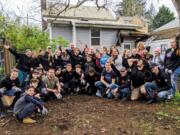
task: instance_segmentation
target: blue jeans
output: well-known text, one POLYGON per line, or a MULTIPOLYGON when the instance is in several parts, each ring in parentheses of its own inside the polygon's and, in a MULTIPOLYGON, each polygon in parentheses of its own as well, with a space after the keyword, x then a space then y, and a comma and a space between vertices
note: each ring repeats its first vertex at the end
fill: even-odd
POLYGON ((95 82, 95 84, 96 88, 100 91, 101 95, 105 93, 106 86, 100 81, 99 81, 95 82))
MULTIPOLYGON (((106 87, 107 88, 101 81, 97 81, 96 83, 95 81, 95 85, 96 87, 100 92, 102 96, 105 95, 106 91, 106 87)), ((110 84, 110 88, 113 88, 119 85, 114 84, 110 84)))
POLYGON ((17 114, 16 115, 17 119, 22 120, 23 119, 31 116, 35 110, 35 106, 36 108, 35 104, 31 103, 27 104, 23 109, 24 110, 20 110, 22 111, 17 114))
POLYGON ((125 89, 121 89, 120 91, 122 98, 130 96, 131 93, 130 88, 123 88, 125 89))
POLYGON ((23 71, 19 70, 18 77, 20 85, 21 86, 22 86, 26 79, 28 75, 28 73, 23 71))
POLYGON ((15 96, 17 92, 21 92, 21 89, 12 88, 11 90, 5 90, 4 95, 11 96, 15 96))
POLYGON ((113 96, 112 91, 119 87, 117 84, 111 84, 109 93, 107 94, 107 98, 111 99, 112 98, 114 97, 114 94, 113 96))
POLYGON ((158 91, 159 89, 157 85, 155 84, 157 83, 151 82, 146 82, 145 85, 144 85, 147 93, 150 98, 155 98, 154 92, 156 91, 154 90, 158 91))
MULTIPOLYGON (((119 97, 123 97, 122 98, 130 96, 130 92, 131 93, 129 88, 122 88, 124 89, 120 89, 119 93, 119 97)), ((112 98, 114 98, 114 94, 113 96, 112 91, 116 89, 116 88, 120 88, 119 87, 118 85, 114 85, 111 89, 112 90, 108 93, 107 97, 111 99, 112 98)))
POLYGON ((172 91, 172 95, 175 95, 176 91, 178 88, 177 89, 177 84, 178 78, 180 74, 180 67, 176 68, 175 70, 171 75, 171 79, 172 89, 173 87, 172 91))
MULTIPOLYGON (((158 91, 159 89, 159 88, 156 83, 152 82, 146 82, 148 83, 144 83, 146 84, 144 85, 147 92, 148 96, 152 99, 156 97, 155 91, 158 91)), ((168 97, 168 95, 170 95, 172 90, 170 89, 171 90, 161 91, 157 93, 157 97, 163 100, 167 99, 168 97)))

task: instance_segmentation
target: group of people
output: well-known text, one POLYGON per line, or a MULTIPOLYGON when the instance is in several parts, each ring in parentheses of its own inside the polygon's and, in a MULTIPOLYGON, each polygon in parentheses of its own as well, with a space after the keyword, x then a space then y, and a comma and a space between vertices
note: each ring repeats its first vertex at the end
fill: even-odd
POLYGON ((36 113, 42 113, 40 114, 45 115, 49 112, 45 106, 45 102, 54 99, 60 100, 65 96, 72 94, 80 94, 95 95, 99 97, 111 99, 118 99, 122 101, 131 100, 131 101, 140 100, 145 100, 148 104, 159 101, 173 98, 177 89, 176 83, 180 74, 180 59, 179 36, 172 38, 170 43, 171 48, 167 49, 163 57, 161 54, 161 48, 154 49, 155 55, 150 54, 150 47, 145 47, 143 42, 139 42, 136 48, 132 49, 132 54, 130 50, 125 50, 121 54, 115 45, 109 49, 104 47, 99 50, 95 50, 85 47, 83 51, 71 44, 69 48, 62 50, 60 46, 53 54, 51 47, 49 45, 46 51, 41 50, 37 53, 28 49, 23 53, 19 53, 8 45, 4 45, 4 48, 8 50, 15 56, 17 64, 16 63, 16 68, 12 69, 11 74, 2 79, 0 83, 0 94, 1 98, 0 103, 0 109, 1 117, 3 117, 5 110, 13 111, 14 116, 20 121, 24 123, 35 123, 36 121, 32 119, 32 115, 36 113))

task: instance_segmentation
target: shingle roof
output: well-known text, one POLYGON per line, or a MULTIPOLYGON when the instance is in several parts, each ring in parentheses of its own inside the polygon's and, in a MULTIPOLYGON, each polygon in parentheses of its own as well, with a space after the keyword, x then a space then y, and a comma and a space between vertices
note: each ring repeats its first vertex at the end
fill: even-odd
MULTIPOLYGON (((59 17, 73 17, 84 18, 93 19, 108 20, 112 20, 116 19, 114 15, 113 17, 113 13, 109 10, 103 8, 99 9, 95 6, 79 6, 81 7, 69 9, 62 13, 61 13, 59 17)), ((43 13, 44 16, 51 16, 56 15, 58 11, 57 9, 62 10, 59 8, 57 8, 55 9, 50 12, 48 10, 43 13)))
POLYGON ((169 29, 176 28, 180 27, 180 19, 176 18, 178 19, 175 19, 168 23, 153 31, 154 32, 156 32, 169 29))

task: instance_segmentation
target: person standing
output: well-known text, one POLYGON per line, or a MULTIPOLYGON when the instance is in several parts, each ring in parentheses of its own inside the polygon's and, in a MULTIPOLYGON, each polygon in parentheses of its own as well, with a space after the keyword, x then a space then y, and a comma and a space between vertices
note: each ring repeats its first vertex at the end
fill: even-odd
POLYGON ((25 53, 19 53, 15 50, 11 48, 7 43, 5 46, 4 44, 4 48, 10 51, 10 53, 14 55, 16 59, 17 63, 16 69, 17 68, 19 70, 18 77, 20 84, 20 86, 22 86, 28 75, 30 71, 31 65, 31 61, 32 51, 29 49, 26 50, 25 53))
POLYGON ((171 76, 171 81, 173 89, 172 88, 172 93, 171 93, 173 97, 175 94, 177 89, 177 85, 176 83, 178 79, 178 77, 180 74, 180 55, 179 40, 179 36, 175 37, 177 38, 172 38, 170 42, 171 46, 171 48, 170 48, 166 51, 165 56, 164 62, 165 72, 170 74, 171 76))

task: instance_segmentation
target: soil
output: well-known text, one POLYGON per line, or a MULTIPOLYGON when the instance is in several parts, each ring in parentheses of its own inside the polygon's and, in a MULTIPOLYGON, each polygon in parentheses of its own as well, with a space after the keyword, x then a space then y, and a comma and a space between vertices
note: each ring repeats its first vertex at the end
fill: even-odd
POLYGON ((138 101, 134 102, 127 101, 122 103, 118 100, 112 100, 104 99, 92 96, 79 95, 77 96, 69 96, 60 101, 51 101, 47 103, 49 114, 44 117, 35 117, 38 123, 31 125, 25 125, 18 121, 13 117, 9 116, 4 119, 0 119, 0 134, 3 135, 180 135, 180 107, 173 105, 169 103, 157 103, 149 105, 138 101))

